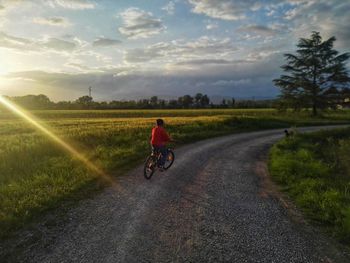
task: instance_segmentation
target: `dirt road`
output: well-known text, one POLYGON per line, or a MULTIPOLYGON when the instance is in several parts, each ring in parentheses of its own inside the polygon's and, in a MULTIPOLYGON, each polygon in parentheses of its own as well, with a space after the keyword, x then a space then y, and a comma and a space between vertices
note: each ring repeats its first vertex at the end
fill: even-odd
POLYGON ((349 257, 330 241, 288 210, 285 204, 269 185, 265 172, 263 162, 271 145, 284 135, 282 129, 233 135, 202 141, 176 150, 176 160, 172 168, 164 173, 156 173, 149 182, 143 178, 141 166, 126 176, 117 179, 117 187, 109 188, 92 199, 82 201, 78 206, 70 210, 60 226, 47 224, 39 225, 36 231, 41 233, 39 240, 31 243, 30 233, 25 233, 21 244, 11 243, 12 252, 1 255, 4 261, 44 262, 276 262, 350 262, 349 257))

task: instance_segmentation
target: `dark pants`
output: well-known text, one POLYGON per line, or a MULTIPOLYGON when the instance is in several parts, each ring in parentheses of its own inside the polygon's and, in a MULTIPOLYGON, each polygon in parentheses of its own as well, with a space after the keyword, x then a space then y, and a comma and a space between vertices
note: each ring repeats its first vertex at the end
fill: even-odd
POLYGON ((168 153, 168 150, 166 146, 156 146, 152 145, 153 151, 159 152, 161 153, 161 157, 159 163, 160 166, 164 166, 168 153))

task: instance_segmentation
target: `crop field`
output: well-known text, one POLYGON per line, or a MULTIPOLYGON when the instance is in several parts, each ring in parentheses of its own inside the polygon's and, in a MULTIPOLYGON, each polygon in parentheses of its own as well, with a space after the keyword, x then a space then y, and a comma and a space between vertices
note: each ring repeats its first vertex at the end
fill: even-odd
MULTIPOLYGON (((36 111, 30 112, 49 132, 57 136, 96 166, 103 170, 108 177, 116 178, 137 165, 141 164, 150 150, 149 143, 150 131, 156 118, 161 117, 165 120, 169 133, 182 144, 216 136, 237 132, 305 125, 317 125, 337 123, 345 123, 350 121, 350 111, 341 111, 326 113, 322 117, 314 118, 309 117, 309 113, 297 114, 289 112, 283 114, 271 109, 263 110, 207 109, 205 110, 120 110, 98 111, 36 111)), ((5 236, 41 215, 46 211, 90 195, 95 191, 108 184, 107 180, 94 172, 83 162, 65 150, 49 137, 30 123, 9 112, 0 112, 0 237, 5 236)))

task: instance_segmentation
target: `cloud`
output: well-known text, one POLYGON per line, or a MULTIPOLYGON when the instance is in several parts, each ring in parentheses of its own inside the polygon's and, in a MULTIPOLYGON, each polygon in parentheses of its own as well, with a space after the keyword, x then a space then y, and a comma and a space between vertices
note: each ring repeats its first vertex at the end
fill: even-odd
POLYGON ((77 10, 93 9, 95 8, 95 4, 89 1, 85 0, 44 0, 44 3, 54 8, 59 7, 68 9, 77 10))
POLYGON ((230 38, 216 38, 205 36, 203 36, 193 41, 189 41, 184 43, 180 42, 175 42, 179 47, 183 49, 183 52, 188 54, 189 55, 193 54, 195 55, 199 55, 224 54, 228 52, 236 51, 238 49, 237 48, 234 44, 230 38))
POLYGON ((350 29, 349 31, 350 18, 348 11, 350 8, 350 1, 336 0, 331 1, 323 0, 318 1, 311 1, 299 2, 297 6, 292 9, 286 11, 285 18, 293 26, 293 35, 297 38, 310 36, 311 31, 319 31, 324 38, 335 36, 337 39, 335 45, 345 49, 350 46, 350 29))
POLYGON ((31 45, 33 42, 30 40, 23 38, 12 36, 0 31, 0 47, 2 47, 12 49, 22 49, 27 47, 31 45))
POLYGON ((250 83, 251 81, 251 79, 241 79, 237 80, 220 80, 214 84, 223 85, 232 85, 243 84, 250 83))
MULTIPOLYGON (((200 92, 212 95, 219 94, 223 96, 245 97, 250 96, 275 96, 279 91, 271 85, 271 80, 279 75, 278 66, 281 65, 281 57, 271 56, 261 61, 254 63, 232 62, 222 60, 212 61, 208 60, 203 62, 208 63, 200 65, 193 70, 182 70, 167 72, 166 70, 150 71, 143 71, 131 70, 120 68, 112 68, 108 71, 88 72, 74 74, 62 73, 52 73, 41 71, 17 72, 6 76, 9 78, 21 78, 34 80, 33 87, 39 86, 43 87, 41 91, 54 99, 64 94, 65 99, 72 99, 80 92, 85 92, 88 86, 95 87, 94 92, 95 99, 105 99, 105 100, 138 98, 148 97, 156 94, 160 97, 178 96, 186 94, 193 94, 200 92), (126 70, 129 74, 123 74, 126 70)), ((81 65, 70 65, 80 67, 84 72, 85 66, 81 65)))
MULTIPOLYGON (((168 95, 201 92, 215 93, 249 95, 261 92, 272 95, 274 89, 271 80, 281 73, 279 67, 285 62, 282 53, 294 52, 298 37, 309 37, 312 30, 320 31, 325 39, 333 35, 337 36, 336 49, 341 46, 345 51, 350 45, 349 17, 350 2, 342 0, 302 0, 298 1, 276 0, 265 1, 263 6, 256 0, 239 1, 235 0, 186 0, 191 13, 187 10, 179 19, 186 18, 186 22, 171 26, 166 34, 142 41, 128 41, 124 43, 124 38, 138 39, 151 37, 165 30, 165 20, 175 20, 167 16, 174 11, 171 3, 175 3, 176 13, 182 11, 183 5, 176 0, 168 0, 157 6, 150 7, 153 14, 137 8, 122 9, 118 27, 123 43, 115 37, 108 38, 109 34, 92 24, 87 28, 78 27, 68 30, 39 26, 27 25, 28 17, 38 23, 57 26, 65 23, 61 21, 51 19, 66 16, 63 11, 70 14, 72 10, 61 10, 61 8, 72 8, 72 4, 81 3, 91 3, 93 7, 102 6, 99 1, 47 1, 56 11, 43 4, 44 0, 19 2, 16 6, 0 0, 5 10, 0 11, 0 17, 7 20, 0 32, 0 47, 13 69, 16 61, 21 61, 20 69, 40 69, 71 72, 72 74, 29 73, 16 80, 34 79, 36 84, 42 83, 42 87, 51 86, 58 91, 62 90, 57 83, 67 90, 66 97, 75 96, 68 93, 70 87, 73 92, 86 89, 86 84, 91 82, 96 88, 96 94, 105 95, 107 99, 114 98, 159 94, 168 95), (73 34, 83 38, 90 38, 88 42, 64 34, 73 34), (195 37, 206 31, 209 36, 195 37), (99 67, 106 64, 116 66, 107 68, 99 67), (219 26, 221 30, 207 31, 219 26), (126 68, 120 70, 118 63, 126 68), (25 27, 27 31, 21 35, 25 27)), ((73 8, 82 10, 88 8, 77 5, 73 8)))
POLYGON ((218 28, 218 24, 216 22, 208 21, 207 25, 206 26, 207 31, 208 30, 212 30, 218 28))
POLYGON ((125 53, 124 58, 125 62, 130 63, 134 63, 147 62, 158 58, 163 56, 161 53, 161 51, 151 47, 143 49, 139 48, 129 50, 125 53))
POLYGON ((232 63, 231 61, 223 59, 198 59, 196 60, 192 60, 182 61, 175 64, 178 65, 206 65, 211 64, 215 65, 224 64, 228 64, 232 63))
POLYGON ((76 43, 55 38, 49 38, 38 40, 34 40, 13 36, 12 36, 0 31, 0 47, 16 50, 24 52, 31 51, 37 51, 35 52, 44 51, 49 51, 68 52, 72 51, 78 47, 76 43))
POLYGON ((89 71, 92 69, 90 68, 85 65, 78 63, 67 63, 66 66, 76 69, 80 70, 81 71, 85 71, 83 72, 89 71))
POLYGON ((94 39, 93 44, 94 47, 109 47, 118 45, 122 42, 121 41, 116 39, 112 39, 101 37, 94 39))
POLYGON ((294 9, 287 10, 284 17, 285 19, 290 20, 295 19, 293 18, 297 17, 298 13, 298 9, 296 8, 292 8, 294 9))
POLYGON ((128 63, 148 62, 161 59, 165 62, 179 62, 187 59, 191 60, 200 58, 201 59, 218 59, 229 56, 234 52, 237 51, 237 47, 232 42, 229 38, 218 39, 205 36, 191 41, 177 40, 169 42, 160 42, 146 47, 142 49, 130 49, 125 52, 124 60, 128 63))
POLYGON ((247 0, 243 1, 239 0, 188 0, 193 7, 191 12, 198 14, 203 14, 210 17, 225 20, 240 20, 246 17, 245 13, 252 9, 256 10, 259 6, 259 1, 255 1, 247 0))
MULTIPOLYGON (((75 70, 75 71, 74 75, 79 74, 88 74, 96 76, 100 76, 111 75, 115 76, 128 75, 132 73, 136 70, 136 67, 129 66, 129 67, 121 65, 107 65, 102 67, 98 67, 88 66, 81 61, 79 61, 73 62, 75 61, 67 63, 64 65, 75 70)), ((68 74, 71 75, 72 73, 68 74)))
POLYGON ((66 27, 70 25, 70 23, 68 19, 63 17, 35 17, 34 19, 33 17, 33 22, 37 24, 48 25, 53 26, 66 27))
POLYGON ((155 18, 152 13, 144 11, 138 8, 129 8, 124 11, 120 15, 123 21, 123 26, 119 28, 119 32, 127 37, 132 39, 147 38, 153 35, 158 34, 165 29, 160 19, 155 18))
POLYGON ((75 43, 73 42, 63 40, 55 38, 47 38, 49 39, 45 40, 41 43, 43 47, 45 47, 52 50, 61 51, 72 51, 77 47, 75 43))
MULTIPOLYGON (((245 19, 249 16, 251 12, 256 12, 264 8, 269 11, 268 16, 274 15, 274 11, 272 9, 280 7, 285 5, 294 6, 307 2, 307 0, 271 0, 267 1, 251 0, 187 0, 192 7, 192 12, 197 14, 201 14, 213 18, 232 21, 245 19)), ((317 2, 315 1, 308 1, 311 2, 317 2)))
POLYGON ((259 25, 253 24, 254 25, 249 25, 243 26, 237 29, 238 32, 251 33, 256 34, 262 36, 273 36, 277 34, 276 30, 273 29, 269 27, 263 25, 259 25))
POLYGON ((171 2, 168 2, 168 4, 161 8, 162 10, 166 11, 169 15, 173 15, 175 11, 175 3, 173 1, 169 1, 171 2))

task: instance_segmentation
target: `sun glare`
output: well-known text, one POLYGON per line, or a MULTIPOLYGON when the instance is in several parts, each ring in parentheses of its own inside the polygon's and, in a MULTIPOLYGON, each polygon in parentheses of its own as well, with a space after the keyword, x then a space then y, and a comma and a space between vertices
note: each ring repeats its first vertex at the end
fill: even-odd
POLYGON ((6 70, 0 63, 0 79, 3 75, 4 77, 8 72, 7 68, 6 70))
POLYGON ((114 184, 114 182, 102 169, 98 167, 88 159, 85 155, 81 153, 76 149, 70 145, 61 138, 51 131, 37 120, 34 116, 24 110, 7 99, 0 95, 0 103, 8 109, 28 122, 32 125, 38 130, 44 134, 69 153, 73 158, 78 160, 85 164, 87 168, 105 179, 110 183, 114 184))

